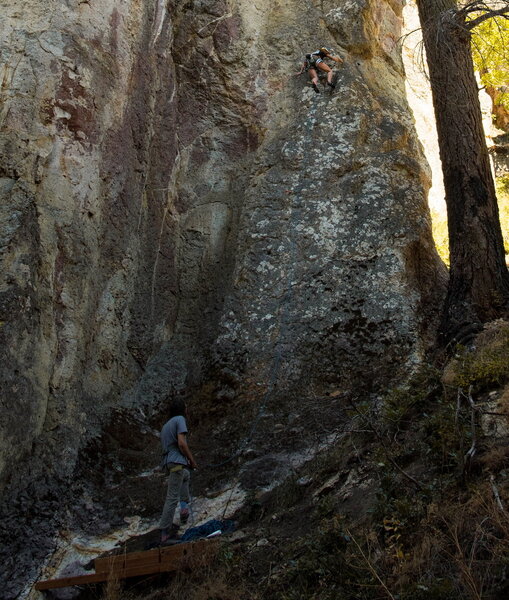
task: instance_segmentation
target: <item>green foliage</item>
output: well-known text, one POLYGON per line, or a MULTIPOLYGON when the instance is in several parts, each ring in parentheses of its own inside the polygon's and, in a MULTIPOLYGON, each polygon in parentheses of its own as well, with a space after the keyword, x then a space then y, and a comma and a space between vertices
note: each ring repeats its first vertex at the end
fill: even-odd
POLYGON ((449 471, 457 471, 463 464, 465 449, 471 441, 469 415, 464 411, 457 412, 456 402, 442 397, 436 404, 435 410, 429 414, 424 415, 423 422, 423 429, 425 436, 425 444, 428 460, 438 466, 442 472, 449 471))
POLYGON ((218 564, 223 566, 226 568, 231 568, 236 566, 236 562, 238 562, 238 558, 235 553, 232 549, 230 545, 225 544, 220 547, 218 554, 217 559, 218 564))
POLYGON ((505 253, 509 255, 509 175, 496 178, 496 186, 498 203, 499 209, 500 221, 504 242, 505 253))
POLYGON ((385 423, 391 427, 398 427, 402 420, 408 417, 411 411, 424 403, 437 387, 440 383, 439 372, 433 367, 429 365, 422 365, 406 385, 394 389, 385 396, 383 414, 385 423))
POLYGON ((493 335, 490 343, 472 350, 459 347, 457 361, 455 367, 455 380, 457 385, 464 388, 468 388, 471 385, 477 388, 484 387, 491 384, 499 384, 508 380, 509 376, 509 327, 500 327, 493 335))
MULTIPOLYGON (((498 88, 502 88, 509 84, 509 21, 500 15, 486 20, 473 29, 472 44, 472 53, 476 70, 480 73, 481 81, 484 86, 498 88)), ((509 93, 502 93, 497 101, 500 104, 509 109, 509 93)), ((474 13, 472 19, 478 15, 474 13)))
POLYGON ((497 193, 498 193, 503 196, 509 201, 509 175, 499 177, 496 181, 497 185, 497 193))
POLYGON ((431 211, 432 225, 432 233, 437 251, 440 257, 447 266, 449 266, 449 242, 448 233, 447 216, 445 212, 441 212, 434 210, 431 211))

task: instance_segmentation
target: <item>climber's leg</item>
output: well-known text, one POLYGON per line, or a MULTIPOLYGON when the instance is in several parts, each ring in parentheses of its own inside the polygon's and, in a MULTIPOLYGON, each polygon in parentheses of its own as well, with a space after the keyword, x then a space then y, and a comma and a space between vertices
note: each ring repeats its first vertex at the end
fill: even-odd
POLYGON ((320 62, 317 66, 321 70, 327 73, 327 83, 332 86, 332 81, 333 73, 332 69, 326 64, 324 62, 320 62))
POLYGON ((318 76, 317 71, 313 68, 309 68, 308 72, 312 83, 313 88, 315 92, 319 93, 318 82, 318 76))

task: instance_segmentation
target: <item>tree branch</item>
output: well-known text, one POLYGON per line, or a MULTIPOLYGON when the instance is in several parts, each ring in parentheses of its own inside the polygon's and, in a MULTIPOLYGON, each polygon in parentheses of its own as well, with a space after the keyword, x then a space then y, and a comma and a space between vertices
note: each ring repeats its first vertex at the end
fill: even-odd
POLYGON ((476 452, 477 439, 476 430, 475 413, 476 407, 474 401, 472 397, 472 385, 470 385, 468 393, 468 400, 470 405, 471 411, 471 425, 472 443, 470 448, 466 454, 464 458, 465 463, 464 467, 464 471, 469 468, 472 460, 476 452))
POLYGON ((509 14, 509 0, 499 0, 499 2, 491 2, 489 5, 487 2, 480 0, 475 0, 466 4, 461 8, 455 12, 457 18, 459 17, 462 22, 462 26, 469 30, 470 30, 487 20, 494 17, 500 16, 506 19, 509 19, 508 12, 509 14), (470 20, 467 20, 468 16, 474 13, 478 13, 481 12, 484 13, 470 20))
POLYGON ((490 480, 493 494, 498 507, 501 511, 505 510, 497 487, 495 483, 495 480, 494 475, 490 474, 490 480))
MULTIPOLYGON (((481 23, 491 18, 498 16, 502 16, 506 19, 509 19, 509 5, 501 9, 495 10, 491 10, 476 18, 468 21, 465 24, 466 28, 470 30, 477 26, 481 23)), ((471 11, 467 11, 466 15, 467 14, 471 11)))

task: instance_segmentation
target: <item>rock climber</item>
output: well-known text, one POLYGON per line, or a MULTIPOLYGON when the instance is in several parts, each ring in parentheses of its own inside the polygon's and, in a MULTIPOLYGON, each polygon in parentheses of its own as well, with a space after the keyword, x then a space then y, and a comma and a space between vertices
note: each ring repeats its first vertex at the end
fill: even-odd
POLYGON ((324 62, 324 59, 330 59, 338 63, 343 63, 343 60, 338 56, 333 55, 331 50, 325 47, 321 47, 320 49, 312 53, 306 54, 304 62, 300 71, 295 75, 301 75, 306 69, 311 80, 313 89, 316 93, 320 93, 318 86, 318 69, 327 73, 327 85, 332 89, 336 88, 332 81, 333 73, 332 69, 324 62))
POLYGON ((197 465, 187 443, 187 406, 182 398, 174 398, 170 406, 170 418, 162 428, 160 436, 163 453, 163 467, 168 475, 166 499, 159 525, 162 544, 175 537, 179 527, 173 524, 175 511, 180 500, 180 523, 185 524, 189 517, 189 509, 190 495, 189 491, 190 475, 190 469, 196 469, 197 465))

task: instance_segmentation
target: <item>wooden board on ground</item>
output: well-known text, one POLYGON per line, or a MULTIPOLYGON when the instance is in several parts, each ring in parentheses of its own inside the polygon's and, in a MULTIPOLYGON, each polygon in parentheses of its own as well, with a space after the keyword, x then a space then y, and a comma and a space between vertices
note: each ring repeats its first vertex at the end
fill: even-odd
POLYGON ((218 547, 217 540, 201 540, 194 542, 177 544, 173 546, 158 548, 142 552, 135 552, 99 558, 94 561, 95 573, 49 580, 38 582, 35 586, 35 590, 45 590, 79 585, 100 583, 115 579, 119 580, 137 576, 148 575, 165 572, 177 571, 186 568, 197 568, 210 563, 214 557, 218 547))

